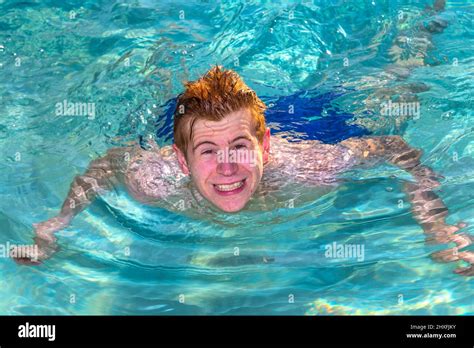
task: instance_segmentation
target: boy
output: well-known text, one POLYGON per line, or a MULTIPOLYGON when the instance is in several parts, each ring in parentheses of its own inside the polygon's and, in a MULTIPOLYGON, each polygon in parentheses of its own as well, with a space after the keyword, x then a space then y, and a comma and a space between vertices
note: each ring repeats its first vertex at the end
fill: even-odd
POLYGON ((37 260, 25 258, 16 261, 25 264, 37 264, 49 257, 56 250, 56 239, 53 233, 66 227, 78 213, 87 207, 97 195, 121 185, 136 199, 146 204, 164 206, 172 210, 176 209, 176 201, 183 197, 194 203, 194 210, 205 204, 227 213, 235 213, 245 208, 253 197, 261 194, 259 187, 269 182, 277 186, 289 181, 310 187, 332 186, 337 184, 337 176, 347 170, 363 166, 367 167, 386 162, 402 168, 414 177, 415 181, 404 186, 412 205, 413 213, 430 240, 440 243, 455 243, 456 247, 434 254, 434 258, 445 262, 463 260, 469 263, 470 267, 457 268, 456 272, 465 275, 473 275, 473 252, 457 250, 471 244, 470 236, 456 233, 464 224, 454 226, 446 223, 447 208, 431 189, 440 185, 434 172, 419 161, 423 151, 411 147, 399 136, 371 136, 359 138, 350 138, 332 145, 313 140, 291 143, 280 137, 270 135, 270 129, 266 128, 264 115, 265 105, 235 72, 216 66, 196 81, 186 83, 186 91, 178 97, 174 121, 174 145, 160 148, 153 143, 150 151, 137 146, 110 149, 105 156, 92 161, 87 171, 74 179, 67 197, 58 216, 34 225, 36 232, 35 241, 40 251, 37 260))

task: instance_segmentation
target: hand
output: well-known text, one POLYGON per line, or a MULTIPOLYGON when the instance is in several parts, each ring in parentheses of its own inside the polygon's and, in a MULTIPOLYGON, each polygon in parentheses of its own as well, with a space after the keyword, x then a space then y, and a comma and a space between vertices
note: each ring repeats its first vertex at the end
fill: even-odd
MULTIPOLYGON (((34 239, 35 243, 33 246, 34 249, 28 252, 26 255, 22 254, 14 257, 14 261, 18 264, 23 265, 39 265, 45 260, 51 257, 58 249, 57 244, 40 238, 36 236, 34 239)), ((15 247, 11 248, 15 250, 15 247)))
POLYGON ((466 252, 460 252, 459 254, 461 259, 469 263, 470 265, 466 267, 459 267, 454 270, 454 273, 465 276, 474 276, 474 253, 469 251, 464 251, 466 252))
POLYGON ((454 238, 460 238, 458 237, 463 235, 458 235, 454 236, 454 234, 462 228, 466 227, 468 225, 464 222, 459 222, 455 225, 452 225, 445 223, 443 218, 443 220, 439 222, 429 223, 425 223, 421 225, 424 231, 428 235, 425 241, 429 244, 446 244, 451 242, 455 242, 454 238))
POLYGON ((34 245, 35 249, 29 254, 15 257, 14 259, 18 264, 27 265, 39 265, 45 260, 51 257, 58 249, 56 242, 56 238, 53 233, 66 227, 69 223, 70 219, 59 216, 57 216, 42 222, 33 224, 35 231, 34 245))
POLYGON ((459 267, 454 270, 454 273, 459 274, 465 276, 474 276, 474 253, 471 251, 466 251, 460 252, 457 247, 437 252, 431 255, 434 260, 440 262, 444 262, 465 261, 470 265, 466 267, 459 267))
POLYGON ((460 229, 467 226, 465 222, 460 222, 455 225, 449 225, 443 222, 441 223, 430 224, 428 229, 424 230, 431 235, 426 239, 428 241, 445 244, 450 243, 456 243, 455 247, 433 253, 430 255, 434 260, 440 262, 445 262, 464 261, 470 265, 466 267, 459 267, 454 270, 454 273, 465 276, 474 276, 474 253, 471 251, 458 251, 461 249, 471 245, 473 241, 473 237, 464 233, 454 234, 460 229))

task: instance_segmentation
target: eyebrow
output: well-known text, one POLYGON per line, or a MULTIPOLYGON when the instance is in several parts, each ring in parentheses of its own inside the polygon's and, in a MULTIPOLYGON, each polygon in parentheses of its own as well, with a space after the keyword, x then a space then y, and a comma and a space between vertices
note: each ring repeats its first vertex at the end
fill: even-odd
POLYGON ((200 146, 206 144, 210 144, 216 146, 218 145, 210 141, 204 141, 197 144, 197 145, 193 147, 193 152, 200 146))
POLYGON ((244 139, 250 142, 251 142, 251 140, 248 136, 244 135, 240 135, 242 136, 239 136, 233 139, 229 144, 236 142, 237 140, 244 139))
MULTIPOLYGON (((210 141, 202 141, 193 147, 193 152, 200 146, 206 144, 215 145, 213 146, 218 146, 218 145, 210 141)), ((231 144, 239 140, 244 139, 251 142, 251 140, 248 136, 244 135, 242 135, 233 139, 229 144, 231 144)))

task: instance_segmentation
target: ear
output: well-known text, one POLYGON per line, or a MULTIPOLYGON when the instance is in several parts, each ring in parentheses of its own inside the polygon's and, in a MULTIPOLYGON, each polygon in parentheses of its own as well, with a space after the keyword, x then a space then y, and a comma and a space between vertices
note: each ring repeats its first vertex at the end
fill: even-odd
POLYGON ((270 128, 266 128, 263 139, 263 161, 264 163, 268 162, 269 158, 270 148, 270 128))
POLYGON ((180 167, 182 171, 185 175, 189 175, 190 172, 188 166, 187 162, 186 157, 182 151, 178 148, 176 144, 173 144, 173 149, 177 157, 178 162, 180 167))

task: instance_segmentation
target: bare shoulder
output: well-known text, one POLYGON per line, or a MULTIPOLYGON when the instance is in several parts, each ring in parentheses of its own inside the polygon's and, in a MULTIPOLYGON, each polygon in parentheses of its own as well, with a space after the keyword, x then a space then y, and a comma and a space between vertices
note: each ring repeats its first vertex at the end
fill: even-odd
POLYGON ((379 156, 383 156, 390 153, 399 154, 412 150, 405 140, 400 135, 384 135, 380 136, 370 136, 349 138, 339 143, 350 150, 355 156, 361 158, 367 158, 379 156))
POLYGON ((354 159, 350 149, 340 144, 326 144, 316 140, 311 140, 292 142, 277 136, 273 136, 271 143, 271 163, 268 167, 273 170, 278 171, 286 177, 295 179, 297 181, 308 183, 325 184, 334 182, 337 175, 352 166, 354 159))
POLYGON ((183 188, 186 177, 182 172, 179 165, 175 154, 170 145, 161 148, 154 146, 149 150, 145 150, 138 146, 134 146, 130 151, 127 165, 124 177, 124 182, 129 193, 137 199, 143 202, 151 202, 157 199, 163 199, 173 195, 177 195, 183 188))

